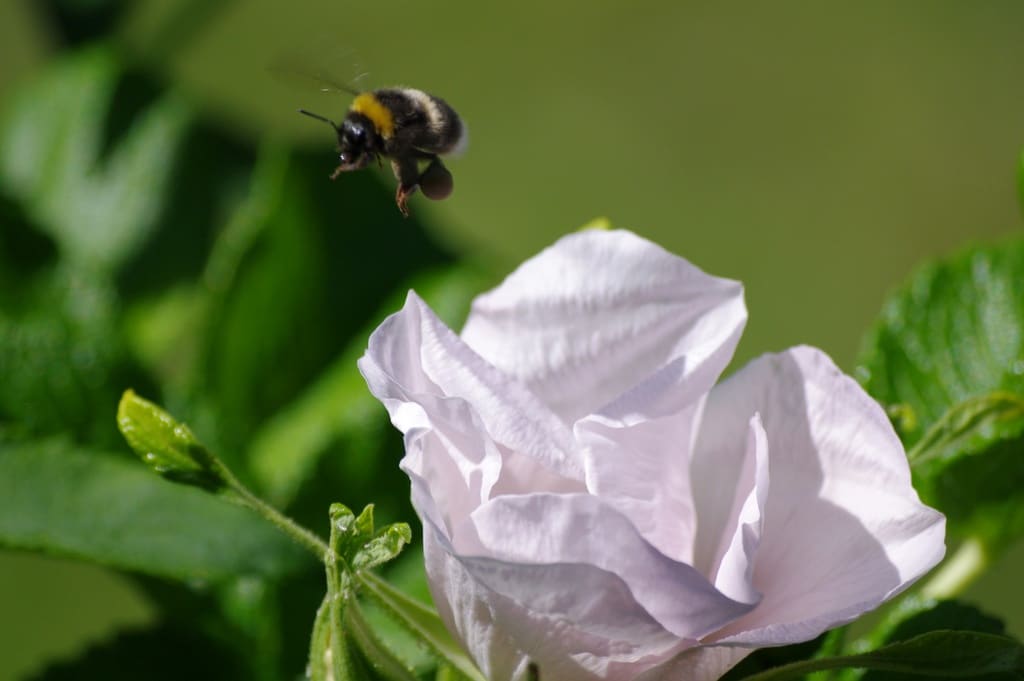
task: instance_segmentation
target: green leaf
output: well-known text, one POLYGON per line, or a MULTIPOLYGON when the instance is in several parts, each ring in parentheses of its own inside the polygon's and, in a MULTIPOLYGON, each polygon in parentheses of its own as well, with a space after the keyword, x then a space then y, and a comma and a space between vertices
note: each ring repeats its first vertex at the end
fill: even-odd
POLYGON ((436 612, 427 606, 408 597, 371 572, 363 571, 356 576, 363 592, 384 609, 389 615, 404 626, 429 648, 441 663, 453 667, 461 674, 472 681, 486 681, 470 660, 451 637, 436 612))
POLYGON ((216 581, 248 574, 279 577, 309 564, 305 554, 279 531, 245 509, 203 491, 163 481, 134 462, 93 451, 78 449, 61 439, 20 443, 0 443, 0 499, 4 499, 0 520, 0 546, 36 550, 85 559, 143 573, 191 581, 216 581))
POLYGON ((376 533, 374 537, 360 547, 352 559, 351 565, 354 570, 370 569, 392 560, 398 556, 406 545, 410 543, 412 536, 410 525, 403 523, 394 523, 383 528, 376 533))
POLYGON ((1024 646, 1012 638, 985 633, 952 631, 934 631, 907 640, 891 644, 866 653, 797 662, 746 677, 747 681, 780 681, 803 678, 807 674, 818 671, 853 668, 860 668, 943 678, 968 678, 993 675, 1008 679, 1024 679, 1024 646))
POLYGON ((153 403, 139 397, 129 389, 123 395, 118 408, 117 418, 119 429, 129 445, 144 462, 159 474, 170 480, 198 486, 211 491, 225 488, 226 482, 222 477, 214 459, 186 425, 177 421, 168 413, 153 403))
POLYGON ((952 600, 934 600, 917 595, 913 595, 902 600, 868 636, 862 645, 867 649, 894 642, 906 640, 934 630, 946 630, 969 631, 1001 635, 1005 634, 1005 625, 1001 620, 986 614, 974 606, 952 600))
MULTIPOLYGON (((1005 635, 1005 626, 1002 621, 986 614, 973 606, 950 600, 940 601, 913 595, 902 600, 870 634, 850 646, 851 652, 869 651, 884 645, 907 640, 937 630, 960 631, 1000 635, 1005 635)), ((868 681, 905 681, 910 675, 889 671, 868 671, 855 677, 868 681)))
POLYGON ((107 149, 108 126, 115 118, 112 109, 122 75, 112 51, 98 48, 77 53, 60 61, 52 70, 29 85, 15 99, 0 133, 0 182, 29 208, 33 218, 57 241, 63 254, 85 270, 109 270, 119 266, 148 239, 158 220, 174 170, 174 162, 190 120, 187 107, 175 95, 165 95, 136 113, 133 120, 117 121, 123 128, 114 147, 107 149))
POLYGON ((983 452, 993 441, 1017 439, 1024 430, 1024 396, 1005 392, 992 392, 976 397, 969 398, 950 408, 925 434, 908 453, 908 457, 915 470, 928 478, 936 477, 934 471, 940 471, 943 466, 960 456, 983 452))
POLYGON ((344 504, 336 503, 331 505, 329 512, 331 526, 332 548, 349 571, 354 571, 372 568, 396 558, 411 540, 411 530, 407 523, 394 523, 376 531, 374 523, 373 504, 367 505, 357 518, 344 504))
POLYGON ((889 409, 902 439, 911 451, 915 484, 925 501, 946 513, 952 534, 981 534, 992 547, 1005 546, 1024 529, 1024 342, 1024 240, 1018 239, 997 245, 972 248, 948 260, 924 267, 886 303, 879 321, 866 340, 858 372, 868 392, 889 409))

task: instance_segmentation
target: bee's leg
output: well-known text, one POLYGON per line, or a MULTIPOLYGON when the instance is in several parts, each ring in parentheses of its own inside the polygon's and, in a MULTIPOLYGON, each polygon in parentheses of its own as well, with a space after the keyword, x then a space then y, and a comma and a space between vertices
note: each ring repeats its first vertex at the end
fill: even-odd
POLYGON ((404 216, 409 217, 409 212, 407 204, 408 198, 417 191, 420 174, 417 159, 413 156, 404 156, 400 158, 394 158, 391 163, 395 176, 399 183, 396 192, 396 203, 400 211, 404 216))

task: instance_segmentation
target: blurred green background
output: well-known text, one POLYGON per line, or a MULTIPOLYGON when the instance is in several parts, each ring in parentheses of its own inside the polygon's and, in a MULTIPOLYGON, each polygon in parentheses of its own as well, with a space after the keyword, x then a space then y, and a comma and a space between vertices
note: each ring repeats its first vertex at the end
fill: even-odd
MULTIPOLYGON (((243 144, 293 146, 322 160, 323 182, 331 192, 358 180, 348 176, 329 186, 334 141, 328 129, 294 113, 301 106, 340 119, 348 103, 342 94, 320 92, 302 73, 351 82, 367 87, 406 83, 445 97, 467 121, 472 135, 469 153, 449 164, 457 184, 452 198, 438 204, 415 197, 411 207, 442 251, 471 257, 495 278, 564 233, 599 215, 652 239, 709 271, 745 282, 750 319, 737 360, 798 343, 818 344, 851 371, 861 334, 877 314, 883 297, 922 259, 1021 230, 1014 190, 1016 161, 1024 144, 1024 4, 1014 0, 984 2, 743 3, 622 1, 391 3, 324 2, 286 5, 274 0, 81 0, 60 3, 8 0, 0 5, 0 101, 42 72, 61 54, 99 38, 111 41, 121 61, 162 83, 243 144)), ((148 622, 154 612, 134 584, 105 569, 66 560, 0 552, 0 679, 17 678, 56 657, 69 657, 122 625, 148 622)), ((969 598, 1009 619, 1013 632, 1024 635, 1024 595, 1019 585, 1024 553, 1019 546, 969 598)), ((365 171, 389 195, 394 183, 386 169, 365 171)), ((338 230, 358 228, 344 215, 352 204, 338 203, 338 230)), ((402 243, 404 225, 394 220, 387 238, 402 243)))

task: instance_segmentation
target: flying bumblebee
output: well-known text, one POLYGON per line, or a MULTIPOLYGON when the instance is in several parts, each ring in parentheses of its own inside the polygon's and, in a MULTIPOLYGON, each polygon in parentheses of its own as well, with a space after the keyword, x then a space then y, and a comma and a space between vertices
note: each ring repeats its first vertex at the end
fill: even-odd
POLYGON ((300 113, 327 123, 336 131, 340 163, 330 177, 335 180, 341 173, 361 169, 384 156, 390 160, 398 185, 396 192, 396 204, 403 215, 409 217, 408 199, 419 187, 428 198, 436 200, 447 198, 453 190, 453 178, 439 157, 459 154, 466 148, 468 140, 466 128, 458 115, 444 100, 416 89, 395 87, 358 93, 340 125, 323 116, 300 108, 300 113))

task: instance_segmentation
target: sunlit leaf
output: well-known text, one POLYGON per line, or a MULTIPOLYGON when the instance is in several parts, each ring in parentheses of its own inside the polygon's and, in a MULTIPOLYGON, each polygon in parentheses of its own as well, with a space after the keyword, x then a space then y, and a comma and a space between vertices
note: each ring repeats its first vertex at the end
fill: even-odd
POLYGON ((951 259, 924 267, 886 303, 880 320, 866 341, 859 373, 868 391, 888 408, 911 455, 916 484, 924 499, 947 514, 951 531, 981 533, 992 547, 1005 546, 1024 529, 1024 321, 1024 240, 1016 239, 998 245, 973 248, 951 259))
POLYGON ((249 511, 200 490, 171 483, 157 477, 134 460, 80 449, 60 439, 0 445, 0 499, 4 499, 0 520, 0 546, 36 550, 85 559, 143 573, 193 581, 210 581, 250 574, 280 577, 308 564, 308 557, 284 535, 249 511))
POLYGON ((975 632, 935 631, 860 654, 803 661, 793 663, 746 677, 747 681, 782 681, 802 678, 809 673, 825 670, 860 668, 919 676, 946 678, 974 678, 982 676, 1009 680, 1024 678, 1024 646, 1010 637, 975 632))
MULTIPOLYGON (((889 644, 907 640, 937 630, 950 630, 1000 635, 1005 635, 1005 626, 1002 621, 986 614, 973 606, 955 601, 939 601, 918 596, 912 596, 903 600, 867 635, 850 646, 852 652, 867 651, 889 644)), ((848 678, 858 678, 867 681, 899 681, 910 678, 907 674, 888 671, 870 670, 859 674, 850 674, 848 678)))
POLYGON ((153 403, 138 396, 129 389, 124 393, 118 407, 117 419, 119 429, 129 445, 146 465, 169 480, 191 484, 211 490, 224 487, 227 482, 218 475, 219 470, 214 459, 186 425, 177 421, 167 412, 153 403))

